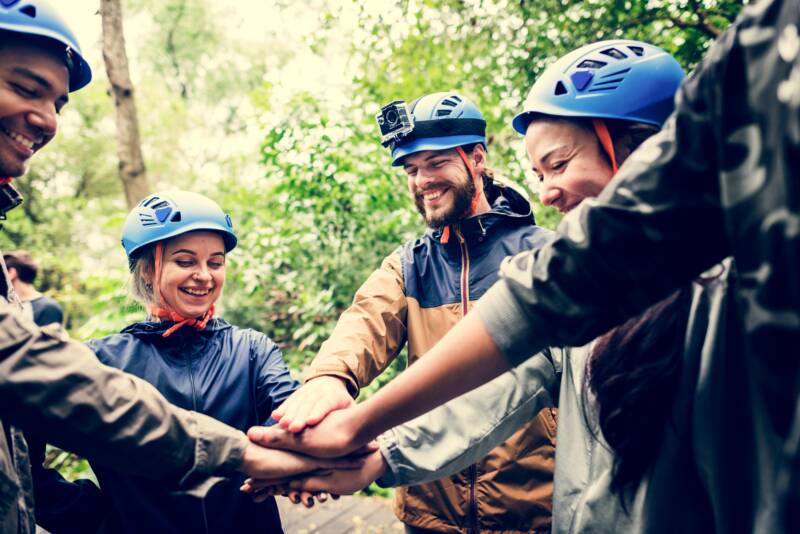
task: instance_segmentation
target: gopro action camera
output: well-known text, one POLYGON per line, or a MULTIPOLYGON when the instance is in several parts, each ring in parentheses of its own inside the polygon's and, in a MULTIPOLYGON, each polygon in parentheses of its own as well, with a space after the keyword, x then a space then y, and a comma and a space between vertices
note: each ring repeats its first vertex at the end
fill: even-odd
POLYGON ((376 115, 376 119, 381 131, 381 139, 383 146, 387 146, 393 142, 395 142, 408 135, 414 130, 413 116, 410 111, 407 105, 404 101, 393 101, 382 108, 380 112, 376 115))

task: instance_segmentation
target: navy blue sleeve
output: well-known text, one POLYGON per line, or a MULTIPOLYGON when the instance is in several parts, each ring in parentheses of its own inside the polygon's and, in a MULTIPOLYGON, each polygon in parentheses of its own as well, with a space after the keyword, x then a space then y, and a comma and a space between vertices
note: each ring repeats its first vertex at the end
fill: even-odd
POLYGON ((43 441, 26 436, 29 446, 34 493, 35 515, 37 524, 54 534, 65 534, 95 532, 103 521, 106 508, 102 492, 91 480, 67 481, 57 470, 44 467, 45 445, 43 441))
POLYGON ((300 383, 292 378, 278 346, 264 334, 254 331, 249 331, 251 340, 251 351, 250 356, 255 370, 256 392, 258 407, 258 414, 262 419, 261 424, 274 423, 268 415, 300 387, 300 383))

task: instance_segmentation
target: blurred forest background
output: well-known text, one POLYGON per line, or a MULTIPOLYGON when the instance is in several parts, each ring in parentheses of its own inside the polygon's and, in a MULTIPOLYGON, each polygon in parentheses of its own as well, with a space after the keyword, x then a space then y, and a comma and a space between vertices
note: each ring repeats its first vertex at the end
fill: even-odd
MULTIPOLYGON (((219 201, 231 215, 241 243, 229 258, 228 278, 221 313, 230 322, 264 331, 281 345, 288 363, 299 377, 359 285, 387 253, 425 228, 409 200, 402 172, 390 167, 387 151, 381 147, 373 118, 380 106, 394 99, 410 100, 427 92, 456 89, 473 98, 488 119, 489 164, 503 177, 529 187, 521 141, 509 125, 530 86, 545 66, 568 50, 595 40, 624 37, 648 41, 672 52, 689 72, 743 6, 737 0, 442 0, 396 1, 304 0, 122 0, 124 30, 149 189, 183 188, 201 192, 219 201)), ((102 57, 100 1, 87 14, 69 13, 71 19, 98 28, 93 37, 78 36, 93 65, 95 82, 73 96, 63 113, 58 139, 34 159, 28 176, 16 182, 27 202, 10 216, 0 237, 2 249, 28 248, 44 267, 38 286, 64 306, 69 331, 82 340, 111 333, 142 317, 144 312, 127 298, 125 257, 119 242, 121 224, 128 211, 118 165, 114 107, 102 57)), ((559 215, 533 202, 538 224, 554 228, 559 215)), ((372 386, 373 391, 404 366, 402 360, 372 386)))

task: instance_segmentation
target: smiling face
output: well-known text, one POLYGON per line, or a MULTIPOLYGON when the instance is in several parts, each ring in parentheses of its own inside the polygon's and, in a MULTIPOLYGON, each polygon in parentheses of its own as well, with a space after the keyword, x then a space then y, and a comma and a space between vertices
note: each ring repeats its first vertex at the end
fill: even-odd
POLYGON ((167 306, 181 315, 190 318, 200 317, 214 304, 221 294, 225 281, 225 252, 224 241, 218 233, 206 231, 193 231, 168 240, 164 250, 160 284, 160 290, 167 306))
POLYGON ((613 173, 608 161, 604 155, 594 132, 573 121, 561 119, 537 118, 528 127, 525 138, 526 148, 533 173, 537 176, 539 183, 539 196, 543 204, 555 207, 564 214, 577 206, 586 197, 596 197, 611 180, 613 173))
POLYGON ((481 145, 476 145, 472 153, 467 155, 472 161, 476 178, 471 178, 465 164, 455 149, 419 152, 405 157, 403 161, 403 167, 408 177, 408 186, 417 208, 428 226, 434 228, 457 222, 462 218, 489 210, 488 203, 482 194, 474 212, 470 212, 471 204, 477 190, 476 179, 480 179, 485 163, 485 153, 481 145))
POLYGON ((15 177, 24 174, 30 157, 53 138, 57 129, 57 114, 67 101, 69 75, 65 63, 51 52, 34 44, 6 40, 0 46, 0 177, 15 177))

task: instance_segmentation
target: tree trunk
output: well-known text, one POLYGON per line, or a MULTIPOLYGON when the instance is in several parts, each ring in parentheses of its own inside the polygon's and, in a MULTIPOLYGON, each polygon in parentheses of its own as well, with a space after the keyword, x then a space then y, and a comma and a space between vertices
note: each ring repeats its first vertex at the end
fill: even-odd
POLYGON ((118 143, 119 172, 129 210, 150 192, 141 148, 137 112, 134 97, 134 91, 130 76, 123 31, 122 10, 119 0, 101 0, 100 7, 102 22, 103 56, 115 106, 118 143))

